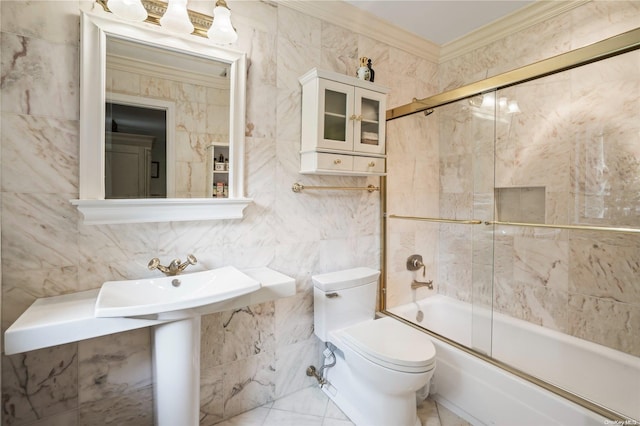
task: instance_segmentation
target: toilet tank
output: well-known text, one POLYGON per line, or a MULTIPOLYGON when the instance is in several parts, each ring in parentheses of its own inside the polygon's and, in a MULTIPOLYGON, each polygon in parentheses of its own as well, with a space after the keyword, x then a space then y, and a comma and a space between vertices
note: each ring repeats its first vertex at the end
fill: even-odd
POLYGON ((380 271, 369 268, 361 267, 312 276, 314 287, 314 332, 322 341, 329 342, 329 333, 334 330, 346 327, 375 317, 377 287, 380 271))

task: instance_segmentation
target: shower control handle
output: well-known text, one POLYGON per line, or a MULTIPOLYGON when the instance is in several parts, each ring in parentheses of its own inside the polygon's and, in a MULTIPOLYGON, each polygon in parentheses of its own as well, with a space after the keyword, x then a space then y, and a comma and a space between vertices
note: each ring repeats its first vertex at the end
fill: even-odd
POLYGON ((422 268, 423 270, 423 277, 425 276, 426 272, 426 266, 424 265, 422 256, 418 254, 413 254, 407 258, 406 266, 407 270, 412 271, 416 271, 422 268))

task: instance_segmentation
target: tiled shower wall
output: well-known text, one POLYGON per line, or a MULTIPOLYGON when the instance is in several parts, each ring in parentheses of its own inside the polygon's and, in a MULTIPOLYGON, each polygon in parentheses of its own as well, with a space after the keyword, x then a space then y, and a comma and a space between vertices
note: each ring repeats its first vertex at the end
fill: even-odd
MULTIPOLYGON (((320 344, 313 334, 311 274, 359 266, 380 267, 379 194, 344 192, 294 194, 291 184, 362 186, 379 183, 377 178, 306 177, 298 174, 301 112, 299 76, 315 66, 352 75, 359 56, 372 57, 378 83, 390 87, 389 106, 404 104, 410 95, 430 91, 436 66, 391 46, 269 1, 229 1, 240 37, 237 47, 248 53, 246 155, 246 193, 255 200, 240 220, 97 226, 86 226, 68 200, 78 198, 79 10, 92 7, 89 1, 1 1, 2 22, 2 327, 3 331, 37 298, 97 288, 106 280, 152 276, 145 264, 156 255, 164 261, 192 253, 200 259, 194 270, 230 264, 240 268, 268 266, 296 278, 297 293, 294 297, 203 317, 202 337, 201 424, 208 425, 314 383, 305 376, 306 365, 319 363, 320 344)), ((152 425, 152 386, 149 330, 143 329, 2 358, 3 423, 7 425, 152 425)), ((189 1, 191 8, 210 14, 211 2, 189 1)))

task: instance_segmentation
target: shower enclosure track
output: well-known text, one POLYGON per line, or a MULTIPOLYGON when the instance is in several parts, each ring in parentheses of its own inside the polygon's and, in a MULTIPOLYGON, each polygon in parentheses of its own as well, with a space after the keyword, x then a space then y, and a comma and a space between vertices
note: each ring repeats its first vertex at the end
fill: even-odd
POLYGON ((481 224, 490 225, 513 226, 520 227, 535 227, 559 229, 572 230, 599 231, 626 233, 640 233, 640 228, 610 227, 591 225, 567 225, 557 224, 535 223, 520 222, 498 221, 485 221, 474 219, 462 220, 458 219, 440 218, 412 216, 407 216, 391 214, 385 216, 392 219, 411 220, 441 223, 447 223, 462 224, 477 225, 481 224))

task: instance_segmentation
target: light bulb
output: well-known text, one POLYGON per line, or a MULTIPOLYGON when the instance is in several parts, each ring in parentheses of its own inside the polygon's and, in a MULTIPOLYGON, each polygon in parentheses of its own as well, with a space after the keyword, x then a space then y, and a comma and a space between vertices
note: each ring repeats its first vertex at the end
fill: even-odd
POLYGON ((232 12, 226 7, 226 2, 218 0, 213 12, 213 21, 211 26, 207 33, 208 38, 212 40, 214 43, 221 44, 228 44, 233 43, 237 40, 238 36, 232 25, 230 17, 232 12))
POLYGON ((483 95, 481 107, 484 108, 493 108, 495 105, 495 95, 492 93, 488 93, 483 95))
POLYGON ((140 0, 107 0, 107 6, 112 13, 123 19, 134 21, 143 21, 148 17, 147 12, 140 0))
POLYGON ((164 14, 160 20, 160 25, 167 30, 174 33, 183 34, 190 34, 194 31, 194 27, 190 20, 187 11, 187 0, 169 0, 167 8, 164 14))
POLYGON ((508 113, 520 113, 521 111, 519 108, 517 101, 513 100, 508 102, 508 113))

